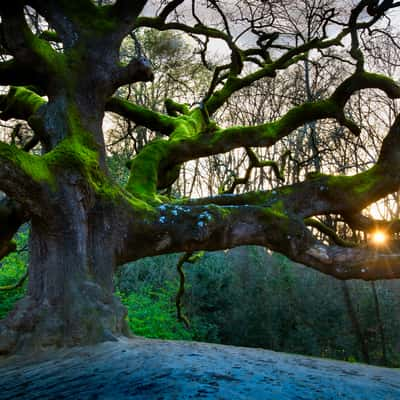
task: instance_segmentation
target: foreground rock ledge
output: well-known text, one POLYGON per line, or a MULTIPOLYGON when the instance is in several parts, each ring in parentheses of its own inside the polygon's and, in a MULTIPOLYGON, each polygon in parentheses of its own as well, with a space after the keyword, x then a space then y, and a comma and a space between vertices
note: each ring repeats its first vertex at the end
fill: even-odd
POLYGON ((136 338, 104 343, 99 345, 48 352, 28 359, 21 356, 0 360, 0 399, 149 399, 241 399, 252 400, 310 399, 400 400, 400 370, 375 367, 273 352, 265 350, 191 342, 165 341, 136 338))

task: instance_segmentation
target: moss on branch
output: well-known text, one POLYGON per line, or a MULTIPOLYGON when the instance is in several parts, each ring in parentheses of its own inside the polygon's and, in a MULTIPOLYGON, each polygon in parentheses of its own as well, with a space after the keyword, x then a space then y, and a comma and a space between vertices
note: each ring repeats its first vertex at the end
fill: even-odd
POLYGON ((158 132, 168 135, 176 128, 176 121, 171 117, 148 109, 120 98, 112 97, 114 98, 109 99, 106 105, 106 110, 110 111, 129 119, 139 125, 141 125, 158 132))
POLYGON ((343 203, 343 208, 348 207, 357 210, 361 210, 369 204, 379 199, 392 192, 399 183, 387 179, 387 170, 379 164, 378 164, 361 173, 351 176, 334 175, 328 176, 325 181, 327 185, 326 190, 327 196, 338 199, 339 201, 343 203))
POLYGON ((171 99, 166 99, 165 102, 165 107, 168 115, 175 117, 176 117, 180 114, 184 114, 185 115, 189 114, 189 109, 188 105, 179 103, 174 101, 171 99))
POLYGON ((9 90, 8 94, 0 97, 0 109, 3 111, 0 115, 1 119, 7 120, 12 118, 19 119, 27 120, 43 105, 47 102, 40 96, 34 92, 24 87, 18 87, 12 86, 9 90))
POLYGON ((0 164, 2 164, 10 169, 10 176, 14 175, 18 176, 22 174, 27 177, 38 183, 46 183, 53 187, 54 187, 55 181, 54 176, 50 170, 45 160, 41 157, 35 155, 29 154, 13 145, 9 145, 0 141, 0 164))
MULTIPOLYGON (((182 148, 191 149, 195 149, 205 125, 203 114, 200 109, 194 109, 187 115, 182 115, 173 119, 174 130, 170 134, 169 140, 158 139, 151 142, 137 155, 133 159, 130 164, 131 173, 126 188, 131 193, 141 198, 150 199, 156 199, 157 190, 163 188, 170 186, 178 177, 181 163, 180 159, 182 148)), ((166 116, 167 120, 171 120, 173 118, 166 116)))
POLYGON ((343 108, 345 104, 349 99, 351 95, 360 90, 368 88, 372 88, 379 89, 385 92, 389 98, 395 99, 396 98, 400 98, 400 86, 392 79, 384 75, 363 71, 361 71, 354 74, 348 78, 336 89, 331 98, 340 108, 343 108))
POLYGON ((330 238, 333 242, 334 243, 340 246, 345 247, 356 247, 357 245, 356 243, 342 239, 335 231, 322 222, 314 218, 306 218, 304 221, 307 226, 313 227, 330 238))
POLYGON ((140 198, 153 198, 156 196, 158 184, 158 173, 160 165, 167 157, 168 151, 168 142, 164 140, 160 139, 159 140, 155 140, 147 145, 131 162, 131 173, 126 188, 132 194, 140 198))

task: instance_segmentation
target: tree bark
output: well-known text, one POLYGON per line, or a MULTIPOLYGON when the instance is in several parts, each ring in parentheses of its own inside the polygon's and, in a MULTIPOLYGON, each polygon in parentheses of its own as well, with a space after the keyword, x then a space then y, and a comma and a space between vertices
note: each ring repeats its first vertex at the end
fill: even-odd
POLYGON ((42 217, 32 218, 31 229, 28 294, 19 302, 14 310, 4 322, 0 332, 0 354, 29 351, 51 346, 68 346, 94 343, 114 339, 117 335, 128 334, 125 309, 113 293, 113 273, 115 265, 114 248, 110 243, 113 212, 111 206, 100 200, 90 202, 90 198, 76 182, 76 176, 71 175, 61 184, 56 197, 47 205, 48 212, 42 217))

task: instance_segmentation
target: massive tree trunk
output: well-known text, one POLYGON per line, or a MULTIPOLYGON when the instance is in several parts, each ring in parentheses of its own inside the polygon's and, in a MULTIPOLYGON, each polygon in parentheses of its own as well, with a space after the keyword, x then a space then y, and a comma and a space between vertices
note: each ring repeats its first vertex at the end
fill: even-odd
POLYGON ((31 227, 29 271, 29 283, 27 295, 18 305, 5 321, 0 343, 0 352, 4 353, 48 346, 72 345, 110 340, 114 337, 128 332, 125 319, 126 314, 125 310, 113 293, 113 274, 115 267, 115 260, 112 231, 114 214, 111 203, 107 204, 104 200, 93 198, 93 193, 88 193, 79 183, 79 178, 73 173, 63 177, 58 189, 44 206, 43 215, 32 218, 31 227))

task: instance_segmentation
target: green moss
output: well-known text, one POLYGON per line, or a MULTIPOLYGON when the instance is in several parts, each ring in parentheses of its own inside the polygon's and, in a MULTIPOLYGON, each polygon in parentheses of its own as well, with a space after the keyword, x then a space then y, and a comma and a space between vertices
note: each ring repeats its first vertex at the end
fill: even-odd
POLYGON ((307 102, 296 107, 290 110, 278 121, 276 129, 280 131, 290 129, 290 131, 306 122, 319 118, 333 117, 338 111, 340 111, 336 103, 332 99, 313 102, 307 102))
POLYGON ((234 144, 247 145, 256 143, 259 145, 271 145, 294 130, 298 127, 309 121, 322 118, 335 117, 339 110, 337 104, 333 101, 329 99, 321 101, 305 103, 290 110, 281 118, 275 121, 255 126, 237 126, 225 129, 220 129, 213 132, 209 139, 211 145, 221 142, 229 144, 230 148, 234 144))
POLYGON ((48 41, 41 39, 30 32, 26 36, 28 45, 32 50, 39 58, 38 62, 45 63, 48 69, 48 73, 60 74, 61 71, 65 71, 65 58, 64 54, 58 53, 53 49, 48 41))
POLYGON ((0 142, 0 158, 6 159, 20 168, 27 176, 31 177, 34 181, 41 182, 45 182, 54 187, 55 180, 53 175, 47 165, 41 157, 29 154, 14 146, 15 145, 10 145, 0 142))
POLYGON ((274 206, 262 208, 262 212, 263 216, 262 219, 264 225, 270 227, 267 228, 276 231, 276 238, 277 242, 283 242, 279 244, 282 245, 286 240, 286 235, 294 233, 294 228, 291 220, 285 212, 283 207, 283 203, 279 202, 274 206))
POLYGON ((219 107, 223 105, 228 98, 237 90, 241 87, 239 79, 231 76, 227 81, 222 89, 218 90, 212 95, 206 103, 206 106, 211 115, 219 108, 219 107))
POLYGON ((8 118, 14 118, 23 119, 27 120, 33 114, 43 105, 47 103, 45 100, 34 92, 24 87, 11 87, 7 95, 3 97, 0 106, 3 110, 3 119, 8 118))
POLYGON ((327 177, 327 182, 330 188, 334 189, 338 191, 344 191, 352 193, 357 196, 366 194, 377 187, 377 184, 382 177, 379 173, 379 166, 375 165, 375 166, 366 171, 353 176, 331 176, 327 177))
POLYGON ((306 174, 306 180, 313 180, 322 178, 326 176, 327 175, 317 171, 313 171, 306 174))
POLYGON ((25 106, 30 108, 30 112, 33 114, 40 107, 47 103, 42 97, 38 95, 34 92, 24 87, 11 87, 9 93, 12 94, 16 102, 20 103, 21 107, 25 106))
POLYGON ((284 204, 282 200, 278 200, 278 201, 272 204, 267 210, 277 216, 281 218, 283 218, 287 219, 288 217, 286 214, 286 212, 284 204))
POLYGON ((93 139, 84 132, 81 131, 81 135, 76 134, 65 139, 61 142, 50 152, 43 157, 49 168, 56 170, 58 169, 67 170, 69 169, 78 171, 86 180, 91 187, 95 190, 97 194, 111 198, 115 198, 120 195, 120 188, 112 183, 109 178, 105 176, 99 165, 98 157, 98 153, 95 149, 91 148, 93 139))
POLYGON ((56 31, 48 30, 47 31, 43 31, 39 36, 40 39, 43 39, 47 41, 60 42, 61 40, 57 32, 56 31))
POLYGON ((97 18, 93 18, 93 15, 90 11, 84 19, 84 20, 88 25, 89 27, 97 32, 102 33, 106 33, 111 32, 117 28, 117 21, 110 18, 109 13, 111 7, 103 6, 105 7, 96 7, 96 13, 97 18))
POLYGON ((153 197, 157 193, 158 170, 161 161, 165 158, 168 151, 166 141, 160 139, 152 142, 148 145, 132 160, 130 177, 127 184, 127 190, 134 195, 143 198, 153 197))
POLYGON ((108 101, 106 107, 108 111, 115 112, 127 118, 134 120, 137 124, 146 126, 151 129, 168 135, 175 129, 176 125, 175 119, 163 114, 158 113, 136 104, 133 104, 126 100, 114 97, 108 101))
POLYGON ((98 168, 98 156, 97 152, 87 147, 82 142, 83 137, 76 135, 65 138, 62 142, 61 142, 49 153, 43 157, 47 162, 49 166, 60 166, 68 168, 76 168, 82 171, 88 169, 98 168))
POLYGON ((105 7, 98 7, 90 1, 81 1, 59 0, 62 4, 63 10, 69 17, 83 28, 84 27, 89 30, 95 31, 99 33, 108 33, 116 28, 116 22, 110 15, 110 11, 111 7, 103 6, 105 7))
POLYGON ((264 215, 273 220, 279 219, 281 223, 283 221, 286 225, 289 221, 289 217, 285 213, 284 208, 279 203, 277 207, 269 207, 264 209, 264 215))
POLYGON ((40 157, 23 152, 20 152, 17 157, 17 161, 22 169, 34 180, 38 182, 45 182, 49 184, 54 190, 55 186, 55 181, 54 176, 44 161, 40 157))
POLYGON ((189 124, 184 123, 180 123, 176 129, 175 129, 171 135, 171 142, 178 142, 183 139, 186 139, 192 137, 195 132, 191 127, 189 124))
POLYGON ((210 220, 212 219, 214 215, 218 216, 223 219, 226 219, 230 217, 232 213, 230 209, 226 207, 220 206, 214 204, 210 204, 206 206, 205 207, 205 208, 208 213, 207 215, 209 216, 210 220))
POLYGON ((151 205, 127 192, 118 185, 113 182, 99 167, 97 151, 87 146, 85 139, 91 144, 92 139, 87 137, 83 132, 82 136, 77 135, 71 136, 65 139, 54 149, 41 158, 38 157, 38 161, 45 165, 50 174, 51 170, 55 171, 59 169, 64 171, 70 169, 79 172, 98 196, 106 198, 112 201, 119 201, 122 197, 131 204, 136 210, 149 211, 153 209, 151 205))
POLYGON ((292 187, 288 186, 284 186, 278 189, 278 190, 281 195, 288 196, 292 194, 294 189, 292 187))
POLYGON ((187 104, 184 104, 178 103, 169 98, 165 100, 165 107, 167 111, 168 115, 174 116, 178 116, 178 113, 182 114, 186 114, 185 115, 189 113, 189 108, 187 104))

